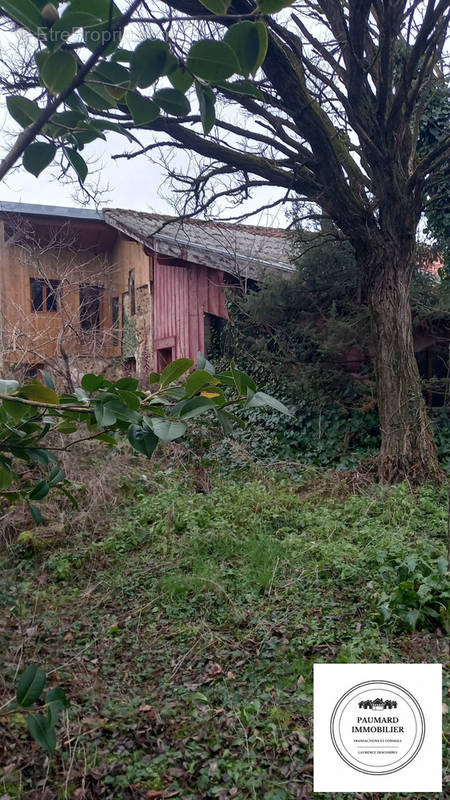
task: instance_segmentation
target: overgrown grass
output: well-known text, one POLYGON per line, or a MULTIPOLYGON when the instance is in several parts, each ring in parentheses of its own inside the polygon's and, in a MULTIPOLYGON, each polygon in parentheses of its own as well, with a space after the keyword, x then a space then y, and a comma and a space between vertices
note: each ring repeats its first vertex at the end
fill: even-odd
MULTIPOLYGON (((413 493, 407 484, 387 489, 367 482, 359 493, 351 493, 341 477, 314 473, 247 470, 218 477, 210 473, 211 491, 201 494, 190 470, 163 466, 154 474, 131 473, 114 491, 123 502, 111 501, 111 512, 73 525, 54 542, 38 533, 23 544, 11 544, 2 557, 2 652, 5 699, 11 695, 17 670, 32 661, 52 670, 51 682, 63 686, 72 702, 56 755, 47 762, 44 754, 30 741, 20 714, 4 719, 2 792, 11 798, 134 798, 159 797, 288 800, 312 796, 312 667, 314 662, 387 661, 444 661, 445 655, 444 615, 421 621, 430 628, 414 632, 395 609, 387 621, 381 613, 386 563, 396 564, 412 553, 428 565, 438 581, 438 559, 445 555, 447 516, 445 491, 429 487, 413 493)), ((443 583, 435 598, 439 614, 446 590, 443 583)))

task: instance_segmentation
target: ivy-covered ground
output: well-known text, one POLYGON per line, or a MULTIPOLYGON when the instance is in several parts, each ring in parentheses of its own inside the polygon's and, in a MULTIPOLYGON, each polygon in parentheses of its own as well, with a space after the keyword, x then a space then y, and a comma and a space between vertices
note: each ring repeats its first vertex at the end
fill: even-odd
MULTIPOLYGON (((291 468, 290 473, 254 467, 222 475, 197 471, 178 463, 144 473, 141 459, 126 467, 127 478, 115 478, 103 496, 73 517, 56 510, 49 526, 19 537, 5 534, 1 556, 0 617, 3 704, 13 695, 18 673, 29 663, 39 663, 49 674, 49 686, 63 686, 72 704, 58 732, 57 754, 49 757, 30 739, 22 712, 0 716, 0 799, 107 798, 130 800, 143 798, 291 800, 312 797, 312 668, 314 662, 390 661, 445 662, 448 656, 444 617, 447 522, 447 491, 426 487, 416 493, 407 485, 384 489, 363 478, 291 468)), ((313 795, 346 799, 371 795, 313 795)))

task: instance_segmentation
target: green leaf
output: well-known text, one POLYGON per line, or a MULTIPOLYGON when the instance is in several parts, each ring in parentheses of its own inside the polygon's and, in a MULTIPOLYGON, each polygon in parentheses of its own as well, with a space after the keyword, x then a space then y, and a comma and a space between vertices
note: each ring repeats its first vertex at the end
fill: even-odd
POLYGON ((13 478, 11 471, 0 465, 0 491, 3 491, 9 488, 12 482, 13 478))
POLYGON ((0 379, 0 394, 11 394, 16 391, 19 387, 19 383, 15 380, 6 380, 0 379))
POLYGON ((181 437, 185 432, 187 428, 186 423, 179 421, 172 421, 155 417, 153 417, 146 420, 151 427, 158 438, 165 443, 172 441, 181 437))
POLYGON ((25 97, 17 96, 10 96, 6 98, 6 103, 9 113, 18 124, 25 128, 37 120, 40 116, 42 112, 37 103, 25 97))
POLYGON ((29 665, 22 674, 19 680, 16 693, 16 698, 17 702, 21 707, 26 708, 32 706, 39 698, 45 686, 46 680, 46 674, 38 665, 29 665))
POLYGON ((187 98, 180 92, 175 89, 168 88, 164 88, 157 91, 153 96, 154 101, 165 111, 169 114, 175 116, 184 116, 190 112, 190 104, 187 98))
POLYGON ((196 394, 204 387, 219 383, 210 373, 205 370, 195 370, 187 379, 184 385, 186 396, 189 397, 196 394))
POLYGON ((43 170, 52 162, 56 153, 56 146, 50 143, 34 142, 25 149, 23 156, 23 167, 29 172, 38 177, 43 170))
POLYGON ((187 60, 187 67, 194 75, 207 81, 217 82, 225 80, 235 73, 239 73, 240 67, 238 60, 234 51, 226 42, 219 42, 212 40, 202 40, 194 43, 189 52, 187 60))
POLYGON ((49 752, 54 753, 56 749, 56 734, 55 729, 50 719, 40 714, 28 715, 27 722, 27 726, 30 733, 33 738, 41 747, 49 752))
POLYGON ((240 67, 239 71, 246 77, 250 74, 255 74, 257 70, 263 63, 267 53, 268 43, 268 39, 267 28, 263 22, 253 22, 246 20, 233 25, 229 29, 226 34, 224 40, 234 51, 239 62, 240 67))
POLYGON ((91 74, 91 82, 99 81, 111 86, 128 88, 130 81, 130 71, 121 65, 112 61, 108 62, 105 61, 98 64, 94 71, 91 74))
POLYGON ((87 165, 85 161, 79 152, 74 149, 69 148, 65 148, 64 151, 69 161, 77 174, 79 179, 81 183, 84 183, 88 173, 88 169, 87 165))
POLYGON ((231 4, 231 0, 198 0, 202 5, 216 15, 221 16, 226 14, 228 9, 231 4))
POLYGON ((95 89, 92 85, 87 83, 77 88, 78 93, 87 105, 97 110, 106 110, 117 105, 117 104, 113 97, 106 90, 102 91, 102 86, 95 86, 95 89))
POLYGON ((82 388, 87 392, 92 393, 96 391, 103 386, 104 382, 104 377, 100 375, 97 375, 90 373, 84 375, 81 381, 82 388))
POLYGON ((53 467, 50 473, 48 481, 53 486, 65 479, 65 474, 61 468, 57 465, 53 467))
POLYGON ((199 351, 197 355, 197 365, 198 369, 202 369, 208 371, 211 375, 215 375, 215 368, 213 364, 209 361, 207 359, 205 355, 199 351))
POLYGON ((34 33, 36 33, 43 25, 43 20, 39 10, 31 0, 2 0, 1 7, 15 20, 21 25, 34 33))
POLYGON ((211 87, 205 86, 196 80, 195 84, 203 130, 206 135, 210 132, 216 120, 215 109, 215 95, 211 87))
POLYGON ((151 429, 146 426, 134 425, 130 425, 127 434, 128 439, 131 445, 139 452, 150 458, 158 444, 158 438, 151 429))
POLYGON ((244 372, 237 370, 232 364, 231 369, 231 373, 233 377, 234 383, 240 395, 247 396, 247 392, 249 388, 253 393, 256 391, 256 386, 253 380, 244 372))
POLYGON ((38 501, 42 499, 48 495, 50 488, 49 483, 45 480, 43 480, 36 484, 36 485, 30 493, 28 499, 38 501))
POLYGON ((45 699, 48 711, 48 717, 50 724, 54 727, 58 722, 60 713, 63 709, 68 708, 70 704, 63 689, 58 687, 47 692, 45 699))
POLYGON ((276 13, 285 8, 289 7, 295 0, 258 0, 258 7, 260 11, 264 14, 271 14, 276 13))
POLYGON ((225 435, 230 435, 232 432, 236 423, 243 427, 244 423, 236 416, 228 412, 221 410, 217 410, 217 416, 222 428, 225 435))
POLYGON ((84 27, 95 26, 98 22, 98 17, 87 11, 83 11, 73 10, 74 3, 70 4, 59 19, 55 21, 51 28, 50 39, 50 46, 54 49, 65 44, 72 34, 77 30, 84 27))
POLYGON ((187 358, 182 358, 174 361, 167 365, 161 374, 160 381, 161 388, 165 387, 176 381, 190 369, 194 364, 194 360, 187 358))
POLYGON ((77 430, 78 426, 74 423, 66 422, 62 423, 56 427, 56 431, 63 434, 69 434, 73 433, 77 430))
POLYGON ((41 73, 41 77, 45 85, 53 95, 57 95, 68 87, 76 75, 77 69, 77 62, 75 57, 69 50, 58 50, 50 55, 44 62, 41 73))
POLYGON ((124 390, 135 392, 138 388, 139 383, 138 379, 129 377, 125 377, 118 379, 114 384, 114 388, 124 390))
POLYGON ((146 88, 153 84, 158 78, 165 74, 170 62, 171 53, 168 43, 158 40, 147 40, 138 45, 131 59, 131 78, 136 85, 141 88, 146 88))
POLYGON ((136 125, 143 125, 151 123, 160 116, 160 108, 154 101, 135 92, 128 92, 125 97, 125 102, 129 109, 133 119, 136 125))
POLYGON ((169 74, 169 80, 174 88, 184 94, 191 87, 194 80, 194 77, 188 72, 183 64, 180 64, 176 69, 169 74))
POLYGON ((151 372, 149 376, 149 385, 155 384, 159 384, 160 382, 160 377, 161 377, 159 373, 151 372))
POLYGON ((53 389, 40 383, 34 383, 20 388, 17 394, 20 397, 47 405, 58 404, 59 402, 59 396, 53 389))
POLYGON ((38 526, 43 524, 43 518, 39 508, 37 506, 30 504, 29 506, 32 517, 34 521, 38 526))
POLYGON ((247 407, 259 407, 268 406, 280 412, 289 416, 294 416, 284 404, 279 401, 275 398, 263 392, 259 391, 255 393, 247 403, 247 407))
POLYGON ((180 404, 178 408, 178 415, 184 420, 193 418, 215 407, 213 400, 208 398, 199 396, 200 397, 194 397, 180 404))

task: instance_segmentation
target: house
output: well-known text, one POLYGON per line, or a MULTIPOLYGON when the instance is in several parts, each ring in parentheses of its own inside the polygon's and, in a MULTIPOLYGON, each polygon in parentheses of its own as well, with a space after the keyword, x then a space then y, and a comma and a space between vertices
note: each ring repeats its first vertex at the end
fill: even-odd
POLYGON ((49 363, 63 376, 111 370, 115 365, 143 375, 154 369, 160 371, 168 362, 181 357, 196 358, 199 351, 206 352, 214 332, 221 330, 227 318, 225 289, 259 280, 268 273, 291 276, 291 234, 282 229, 175 218, 121 209, 90 210, 3 202, 0 206, 0 367, 3 376, 20 369, 28 376, 49 363))

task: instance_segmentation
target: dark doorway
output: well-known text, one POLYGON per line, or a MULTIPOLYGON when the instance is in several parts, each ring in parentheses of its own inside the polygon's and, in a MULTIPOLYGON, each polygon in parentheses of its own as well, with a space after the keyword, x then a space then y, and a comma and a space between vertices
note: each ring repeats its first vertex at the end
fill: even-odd
POLYGON ((157 350, 157 369, 160 374, 167 365, 171 363, 173 359, 172 354, 172 348, 163 348, 157 350))
POLYGON ((208 313, 204 313, 204 329, 205 355, 209 358, 219 357, 224 354, 224 330, 226 326, 227 320, 221 317, 208 313))

